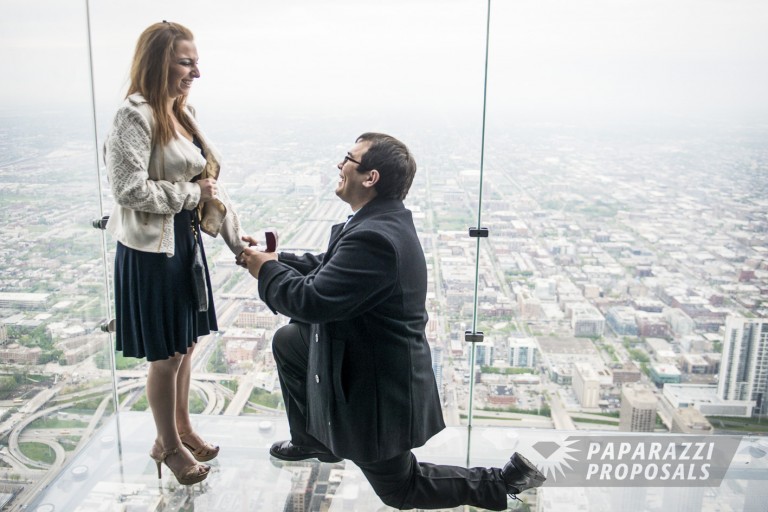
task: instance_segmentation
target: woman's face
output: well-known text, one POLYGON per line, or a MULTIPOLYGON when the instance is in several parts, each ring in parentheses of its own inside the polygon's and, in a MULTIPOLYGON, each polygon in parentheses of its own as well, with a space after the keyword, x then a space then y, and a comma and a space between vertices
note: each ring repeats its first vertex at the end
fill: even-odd
POLYGON ((197 66, 198 60, 198 56, 195 44, 189 40, 181 40, 176 43, 174 54, 171 59, 171 63, 168 75, 168 90, 170 98, 174 99, 180 96, 189 94, 192 83, 194 79, 200 77, 200 73, 197 66))

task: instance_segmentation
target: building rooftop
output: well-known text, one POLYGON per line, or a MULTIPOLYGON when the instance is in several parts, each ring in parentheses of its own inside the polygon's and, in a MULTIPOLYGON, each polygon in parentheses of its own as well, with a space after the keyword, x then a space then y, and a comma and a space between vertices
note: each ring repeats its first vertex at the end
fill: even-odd
POLYGON ((651 364, 651 367, 657 374, 662 375, 673 376, 677 376, 681 375, 680 370, 675 366, 671 364, 651 364))

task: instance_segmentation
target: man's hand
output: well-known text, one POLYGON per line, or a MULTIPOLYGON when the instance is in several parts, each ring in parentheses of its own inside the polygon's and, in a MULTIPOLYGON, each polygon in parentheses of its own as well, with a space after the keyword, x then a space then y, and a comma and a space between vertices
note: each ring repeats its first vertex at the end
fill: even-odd
POLYGON ((267 261, 279 259, 277 253, 273 253, 263 252, 249 247, 244 249, 238 257, 242 261, 243 266, 247 268, 249 272, 254 278, 258 278, 259 272, 263 264, 267 261))

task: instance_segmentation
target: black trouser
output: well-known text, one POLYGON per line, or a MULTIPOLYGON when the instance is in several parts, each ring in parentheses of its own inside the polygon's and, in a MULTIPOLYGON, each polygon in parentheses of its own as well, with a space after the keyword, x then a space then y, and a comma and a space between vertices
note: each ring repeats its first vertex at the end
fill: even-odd
MULTIPOLYGON (((467 468, 418 462, 412 452, 408 451, 386 461, 364 462, 353 461, 362 471, 376 493, 386 505, 401 509, 420 508, 449 508, 465 505, 470 505, 493 510, 506 510, 507 499, 506 488, 499 468, 467 468)), ((273 354, 276 362, 293 444, 304 447, 331 451, 306 431, 306 386, 309 346, 309 326, 301 323, 292 323, 278 329, 273 339, 273 354)))

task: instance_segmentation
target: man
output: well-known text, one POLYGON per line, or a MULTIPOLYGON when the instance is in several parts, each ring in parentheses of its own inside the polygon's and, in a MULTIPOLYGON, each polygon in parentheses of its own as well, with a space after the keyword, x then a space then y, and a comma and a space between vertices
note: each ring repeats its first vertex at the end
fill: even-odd
POLYGON ((416 164, 405 144, 384 134, 364 133, 338 165, 340 176, 335 195, 350 205, 353 214, 346 224, 333 225, 327 252, 319 255, 278 254, 245 249, 241 261, 257 279, 260 298, 273 310, 293 319, 274 334, 273 346, 292 439, 274 444, 269 453, 279 459, 292 461, 316 458, 327 463, 346 458, 358 465, 383 503, 396 508, 449 508, 466 504, 494 510, 505 510, 508 496, 542 484, 545 477, 516 452, 503 468, 468 468, 418 463, 411 451, 445 427, 431 364, 430 350, 425 337, 427 277, 426 264, 410 212, 402 205, 416 173, 416 164))

